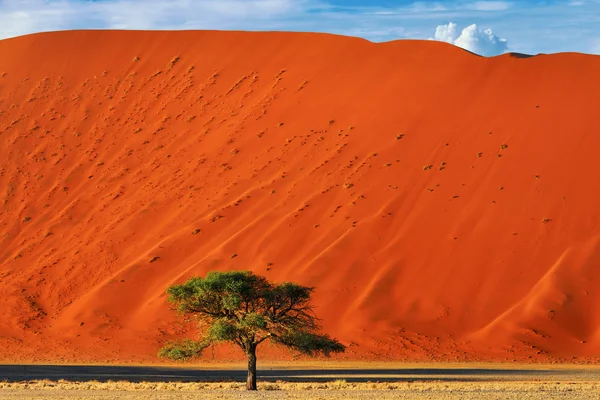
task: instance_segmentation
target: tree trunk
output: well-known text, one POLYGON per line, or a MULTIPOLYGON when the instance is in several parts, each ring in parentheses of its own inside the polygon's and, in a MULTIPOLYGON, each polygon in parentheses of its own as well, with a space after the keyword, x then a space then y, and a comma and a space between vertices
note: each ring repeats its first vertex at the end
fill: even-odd
POLYGON ((248 353, 248 372, 246 390, 257 390, 256 377, 256 346, 250 346, 248 353))

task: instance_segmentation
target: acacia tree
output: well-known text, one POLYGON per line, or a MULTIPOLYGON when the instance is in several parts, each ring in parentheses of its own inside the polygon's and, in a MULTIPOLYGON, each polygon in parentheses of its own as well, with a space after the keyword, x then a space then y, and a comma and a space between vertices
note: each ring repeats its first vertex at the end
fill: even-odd
POLYGON ((168 343, 159 351, 159 356, 181 361, 199 356, 204 349, 215 343, 229 341, 240 347, 248 357, 247 390, 256 390, 256 350, 258 345, 267 340, 307 355, 323 354, 328 356, 332 353, 345 351, 345 346, 328 335, 318 333, 320 327, 312 305, 310 303, 314 288, 287 282, 274 285, 265 278, 248 271, 235 271, 233 272, 210 272, 204 277, 193 277, 183 284, 171 286, 167 289, 168 299, 179 313, 197 318, 199 322, 200 333, 198 341, 189 339, 168 343))

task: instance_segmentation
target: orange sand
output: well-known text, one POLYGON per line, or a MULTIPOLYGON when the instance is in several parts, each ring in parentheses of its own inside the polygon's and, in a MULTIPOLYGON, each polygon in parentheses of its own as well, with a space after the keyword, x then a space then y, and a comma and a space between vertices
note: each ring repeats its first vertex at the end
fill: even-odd
MULTIPOLYGON (((362 360, 590 361, 600 357, 600 182, 597 162, 600 149, 600 57, 576 54, 483 58, 441 42, 403 41, 375 44, 361 39, 305 33, 75 31, 33 35, 0 41, 0 333, 0 359, 4 362, 156 362, 155 353, 162 342, 183 332, 165 301, 166 286, 212 270, 251 269, 276 281, 291 280, 316 287, 315 302, 325 330, 350 347, 339 359, 362 360)), ((240 356, 225 345, 204 358, 226 360, 240 356)), ((259 354, 264 358, 289 359, 289 354, 265 345, 259 354)))

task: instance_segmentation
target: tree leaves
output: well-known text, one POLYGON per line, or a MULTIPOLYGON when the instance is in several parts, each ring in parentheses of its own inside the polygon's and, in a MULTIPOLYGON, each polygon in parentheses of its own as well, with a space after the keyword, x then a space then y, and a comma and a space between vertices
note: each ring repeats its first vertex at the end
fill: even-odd
POLYGON ((235 311, 239 309, 243 301, 242 297, 238 294, 237 293, 233 293, 223 297, 222 301, 222 305, 223 309, 234 312, 235 311))
POLYGON ((196 341, 189 339, 184 339, 186 340, 168 342, 159 352, 159 357, 168 358, 177 361, 184 361, 199 356, 202 352, 209 344, 196 341))
POLYGON ((263 330, 267 329, 267 321, 264 316, 256 313, 248 313, 241 319, 239 324, 240 328, 245 329, 258 331, 256 330, 263 330))
POLYGON ((208 329, 206 337, 207 341, 212 342, 228 341, 233 340, 237 338, 239 333, 237 327, 228 320, 226 319, 218 319, 213 322, 208 329))
POLYGON ((297 351, 302 354, 312 356, 318 353, 328 356, 332 353, 341 352, 345 351, 345 346, 338 341, 325 334, 318 334, 311 332, 299 330, 289 330, 284 333, 273 338, 273 342, 280 344, 297 351))

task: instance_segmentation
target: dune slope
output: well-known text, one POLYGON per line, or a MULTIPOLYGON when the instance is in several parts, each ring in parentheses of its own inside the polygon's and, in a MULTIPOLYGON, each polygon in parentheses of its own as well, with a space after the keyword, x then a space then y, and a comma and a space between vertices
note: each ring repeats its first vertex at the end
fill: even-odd
MULTIPOLYGON (((4 361, 156 362, 156 350, 165 340, 186 333, 165 303, 165 287, 211 270, 250 269, 277 281, 290 280, 316 286, 315 302, 325 330, 349 346, 345 359, 406 360, 593 360, 600 356, 600 184, 595 154, 600 148, 600 57, 575 54, 481 58, 444 43, 409 41, 375 44, 355 38, 303 33, 74 31, 33 35, 0 41, 0 310, 0 358, 4 361)), ((225 345, 204 358, 229 359, 239 355, 225 345)), ((289 358, 289 354, 268 346, 260 350, 264 358, 289 358)))

